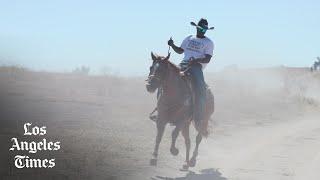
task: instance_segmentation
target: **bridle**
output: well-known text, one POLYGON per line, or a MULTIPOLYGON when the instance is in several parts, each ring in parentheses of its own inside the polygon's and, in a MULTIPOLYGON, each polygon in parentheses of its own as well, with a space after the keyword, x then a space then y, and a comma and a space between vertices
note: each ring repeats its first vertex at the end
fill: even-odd
POLYGON ((153 79, 155 79, 161 83, 163 80, 157 76, 152 74, 153 75, 149 75, 146 81, 150 83, 153 79))
MULTIPOLYGON (((147 79, 146 81, 149 83, 153 81, 154 80, 158 81, 158 82, 160 85, 164 83, 162 82, 167 78, 165 77, 159 77, 159 75, 150 74, 147 79)), ((168 56, 163 59, 160 60, 160 59, 157 61, 167 61, 169 59, 170 55, 170 47, 169 45, 168 56)), ((166 65, 167 66, 166 68, 167 70, 169 65, 167 62, 166 65)))

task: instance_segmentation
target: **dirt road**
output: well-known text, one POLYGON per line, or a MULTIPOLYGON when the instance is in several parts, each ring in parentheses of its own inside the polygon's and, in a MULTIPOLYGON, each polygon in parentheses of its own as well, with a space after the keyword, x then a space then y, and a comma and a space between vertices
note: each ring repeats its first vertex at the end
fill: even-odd
POLYGON ((285 180, 290 179, 318 179, 320 175, 320 163, 319 159, 320 151, 320 124, 319 119, 315 118, 308 118, 298 119, 292 122, 281 123, 264 127, 257 127, 240 132, 233 133, 230 137, 211 139, 202 147, 204 152, 201 157, 201 162, 198 167, 212 166, 219 168, 222 174, 229 179, 244 179, 248 180, 261 179, 281 179, 285 180))
MULTIPOLYGON (((320 117, 319 105, 299 91, 299 97, 288 93, 288 89, 283 88, 283 82, 279 73, 269 72, 246 72, 231 73, 223 72, 208 76, 207 82, 213 89, 216 98, 216 111, 213 116, 210 129, 211 133, 208 138, 203 140, 200 146, 197 166, 186 173, 179 170, 184 162, 184 145, 183 138, 179 135, 177 145, 180 151, 179 156, 172 156, 169 151, 172 127, 167 126, 164 137, 160 146, 158 167, 149 166, 149 160, 153 149, 155 137, 155 124, 148 119, 148 114, 155 105, 155 95, 147 93, 144 86, 143 78, 121 78, 109 76, 101 77, 76 76, 71 74, 53 74, 49 73, 10 71, 1 69, 0 73, 1 117, 0 138, 2 145, 0 149, 0 178, 5 179, 120 179, 126 180, 159 179, 194 180, 289 180, 315 180, 320 178, 320 117), (61 141, 61 150, 57 152, 42 152, 35 154, 28 154, 32 157, 56 157, 56 165, 52 170, 36 169, 16 169, 12 163, 14 157, 18 152, 9 152, 12 137, 22 138, 22 127, 25 122, 31 122, 35 124, 47 126, 47 139, 61 141)), ((195 131, 191 128, 192 146, 195 142, 195 131)), ((23 137, 27 140, 36 140, 28 138, 23 137)), ((320 92, 315 89, 311 92, 320 92)))

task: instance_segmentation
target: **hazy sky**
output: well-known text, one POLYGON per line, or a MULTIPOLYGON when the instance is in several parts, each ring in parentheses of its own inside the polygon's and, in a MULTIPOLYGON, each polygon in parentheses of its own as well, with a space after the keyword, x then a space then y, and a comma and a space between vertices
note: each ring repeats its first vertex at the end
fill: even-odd
MULTIPOLYGON (((236 64, 242 67, 258 67, 284 65, 293 66, 310 66, 317 56, 320 56, 320 1, 314 0, 285 0, 251 1, 247 0, 237 1, 208 0, 196 1, 171 1, 167 0, 157 1, 146 0, 140 1, 104 1, 56 0, 52 1, 38 0, 0 0, 0 64, 17 64, 39 70, 62 71, 69 71, 78 66, 86 65, 98 73, 104 66, 119 74, 137 74, 142 75, 146 73, 150 64, 150 51, 165 55, 168 49, 167 40, 172 36, 176 44, 180 44, 187 35, 195 33, 195 29, 190 26, 190 21, 197 21, 202 17, 207 18, 210 26, 215 26, 215 30, 206 34, 215 42, 215 48, 213 60, 207 67, 205 71, 220 69, 227 65, 236 64)), ((182 55, 173 55, 171 60, 177 63, 182 59, 182 55)))

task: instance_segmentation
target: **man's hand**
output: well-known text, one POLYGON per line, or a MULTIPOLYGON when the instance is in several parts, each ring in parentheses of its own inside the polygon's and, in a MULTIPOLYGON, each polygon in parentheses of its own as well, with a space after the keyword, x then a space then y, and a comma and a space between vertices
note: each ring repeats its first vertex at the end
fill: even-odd
POLYGON ((199 63, 209 63, 211 59, 212 56, 208 54, 206 54, 204 58, 197 58, 191 57, 189 60, 189 65, 199 63))
POLYGON ((189 60, 189 65, 193 65, 194 64, 199 62, 193 57, 192 56, 189 60))
POLYGON ((172 48, 176 53, 181 54, 185 51, 180 47, 177 47, 174 43, 174 42, 171 37, 169 41, 168 40, 168 44, 171 48, 172 46, 172 48))
POLYGON ((169 41, 168 40, 168 45, 172 47, 174 44, 174 42, 171 37, 169 41))

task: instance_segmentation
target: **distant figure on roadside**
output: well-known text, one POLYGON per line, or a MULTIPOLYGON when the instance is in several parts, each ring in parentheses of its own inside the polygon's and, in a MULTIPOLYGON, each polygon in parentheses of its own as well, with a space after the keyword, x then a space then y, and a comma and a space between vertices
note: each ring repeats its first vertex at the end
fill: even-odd
POLYGON ((311 71, 320 71, 320 57, 317 57, 317 62, 316 60, 311 68, 311 71))

